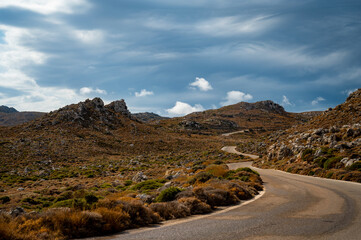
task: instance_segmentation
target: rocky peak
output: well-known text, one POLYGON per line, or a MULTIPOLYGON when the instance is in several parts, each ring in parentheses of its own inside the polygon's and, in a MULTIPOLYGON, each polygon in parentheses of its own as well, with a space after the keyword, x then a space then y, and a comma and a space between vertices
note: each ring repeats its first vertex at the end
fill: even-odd
POLYGON ((91 127, 97 129, 106 128, 115 129, 118 125, 122 125, 122 120, 125 117, 130 118, 131 115, 127 108, 126 104, 124 100, 115 101, 105 106, 103 100, 99 98, 95 98, 91 100, 89 98, 83 102, 66 106, 48 114, 41 119, 40 123, 36 123, 37 126, 65 124, 72 124, 79 125, 83 127, 91 127))
POLYGON ((0 112, 7 113, 14 113, 18 112, 15 108, 9 107, 3 105, 1 106, 0 107, 0 112))
POLYGON ((122 100, 115 101, 105 106, 106 108, 110 109, 115 112, 118 113, 120 113, 128 117, 131 117, 131 114, 128 109, 124 100, 125 99, 120 99, 122 100))
POLYGON ((261 101, 254 103, 241 102, 241 108, 244 108, 248 110, 252 110, 256 109, 261 110, 268 112, 272 112, 280 114, 284 114, 286 113, 283 107, 276 103, 270 100, 265 100, 267 101, 261 101))

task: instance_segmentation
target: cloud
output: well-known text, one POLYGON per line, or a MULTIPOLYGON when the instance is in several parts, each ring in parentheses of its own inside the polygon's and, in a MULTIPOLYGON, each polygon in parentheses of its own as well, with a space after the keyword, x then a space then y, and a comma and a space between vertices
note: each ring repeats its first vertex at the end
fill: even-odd
POLYGON ((324 101, 326 100, 322 97, 318 97, 312 101, 311 104, 313 105, 317 105, 319 102, 324 101))
POLYGON ((0 87, 3 88, 3 93, 0 97, 0 104, 14 107, 20 111, 24 110, 29 111, 33 110, 46 112, 55 109, 82 99, 74 89, 63 87, 56 87, 40 86, 37 82, 35 78, 25 73, 23 69, 26 68, 44 64, 46 63, 48 56, 31 48, 23 46, 23 38, 30 39, 34 38, 34 34, 25 29, 21 28, 0 25, 0 28, 4 33, 3 43, 0 43, 0 87))
POLYGON ((102 94, 106 94, 108 93, 104 90, 97 88, 95 89, 87 87, 82 87, 84 88, 81 88, 79 92, 80 92, 80 94, 84 95, 88 95, 94 93, 102 94))
POLYGON ((11 0, 1 0, 0 4, 0 8, 16 7, 47 15, 55 13, 64 13, 69 14, 73 13, 75 9, 78 11, 89 7, 89 4, 84 0, 15 0, 17 1, 11 0))
POLYGON ((139 92, 135 92, 135 96, 138 97, 143 97, 147 96, 154 95, 154 92, 152 91, 148 91, 145 89, 143 89, 139 92))
POLYGON ((356 88, 354 89, 350 89, 342 91, 342 94, 344 94, 348 96, 359 89, 356 88))
POLYGON ((88 44, 98 44, 102 42, 104 38, 104 33, 100 30, 74 30, 73 33, 76 39, 77 39, 83 43, 88 44))
POLYGON ((253 96, 249 94, 244 93, 240 91, 229 91, 225 99, 226 100, 225 102, 221 102, 221 105, 224 106, 234 104, 239 102, 246 101, 253 99, 253 96))
POLYGON ((285 106, 289 106, 293 105, 289 100, 287 97, 288 96, 283 95, 282 105, 285 106))
POLYGON ((196 77, 196 80, 194 82, 190 83, 190 86, 193 87, 197 87, 200 89, 198 90, 204 91, 208 91, 213 89, 211 85, 208 81, 203 78, 200 78, 196 77))
POLYGON ((199 104, 195 104, 192 108, 192 106, 186 103, 179 101, 177 101, 174 107, 166 110, 170 115, 186 115, 193 112, 204 111, 204 109, 202 105, 199 104))
POLYGON ((209 19, 196 24, 195 28, 199 32, 213 36, 220 37, 225 37, 237 35, 241 34, 245 34, 261 32, 266 30, 270 30, 272 26, 274 26, 279 20, 275 18, 268 16, 260 16, 248 19, 241 19, 236 16, 229 16, 225 17, 221 17, 209 19))

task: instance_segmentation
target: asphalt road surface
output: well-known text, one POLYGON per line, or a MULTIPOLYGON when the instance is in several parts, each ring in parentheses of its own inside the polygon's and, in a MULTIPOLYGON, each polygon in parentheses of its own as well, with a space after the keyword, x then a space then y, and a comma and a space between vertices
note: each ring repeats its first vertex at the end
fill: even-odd
MULTIPOLYGON (((361 239, 361 184, 306 176, 289 174, 281 171, 257 169, 265 183, 266 190, 260 198, 247 204, 242 204, 217 213, 202 216, 198 216, 188 219, 178 220, 153 227, 127 231, 115 236, 100 238, 96 239, 142 240, 149 239, 185 240, 190 239, 208 240, 217 239, 225 240, 230 239, 342 239, 348 240, 355 239, 361 239)), ((230 168, 250 166, 251 162, 229 164, 230 168)))

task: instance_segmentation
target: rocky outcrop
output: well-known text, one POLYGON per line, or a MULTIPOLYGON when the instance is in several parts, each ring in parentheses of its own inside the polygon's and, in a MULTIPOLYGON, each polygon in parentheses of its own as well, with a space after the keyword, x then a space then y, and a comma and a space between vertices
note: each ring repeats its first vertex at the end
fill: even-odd
POLYGON ((241 108, 243 108, 247 110, 252 110, 256 109, 265 111, 266 112, 270 112, 280 114, 286 114, 286 112, 282 106, 270 100, 265 100, 267 101, 261 101, 254 103, 241 102, 241 108))
POLYGON ((117 113, 120 113, 127 117, 131 118, 131 114, 128 109, 124 100, 125 99, 122 99, 118 101, 115 101, 105 106, 106 108, 111 110, 117 113))
POLYGON ((143 113, 138 113, 132 114, 133 118, 135 118, 141 121, 142 122, 150 122, 159 120, 168 119, 170 118, 166 117, 163 117, 157 114, 150 112, 145 112, 143 113))
POLYGON ((11 107, 8 107, 3 105, 1 106, 0 107, 0 112, 5 113, 14 113, 18 112, 15 108, 11 107))
POLYGON ((102 128, 114 129, 122 125, 122 119, 126 118, 131 119, 131 114, 128 110, 126 104, 123 100, 113 102, 105 106, 102 99, 98 98, 95 98, 91 100, 87 99, 86 101, 71 105, 66 106, 56 111, 51 112, 35 123, 37 127, 43 127, 47 125, 53 125, 66 124, 79 125, 83 127, 90 127, 96 129, 104 129, 102 128))

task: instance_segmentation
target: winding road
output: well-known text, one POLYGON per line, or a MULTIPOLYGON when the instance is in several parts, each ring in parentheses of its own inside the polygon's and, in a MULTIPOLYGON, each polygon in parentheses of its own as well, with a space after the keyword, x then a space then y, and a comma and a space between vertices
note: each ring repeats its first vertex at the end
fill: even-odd
MULTIPOLYGON (((161 225, 153 227, 127 231, 121 234, 97 239, 141 240, 152 239, 186 240, 191 239, 205 240, 220 239, 299 239, 343 239, 352 240, 361 239, 361 184, 299 175, 295 175, 275 170, 255 169, 259 172, 265 183, 266 190, 262 196, 254 201, 229 208, 228 210, 171 222, 166 222, 161 225)), ((228 164, 231 169, 251 166, 251 162, 228 164)), ((234 152, 235 147, 227 147, 222 150, 234 152)))

